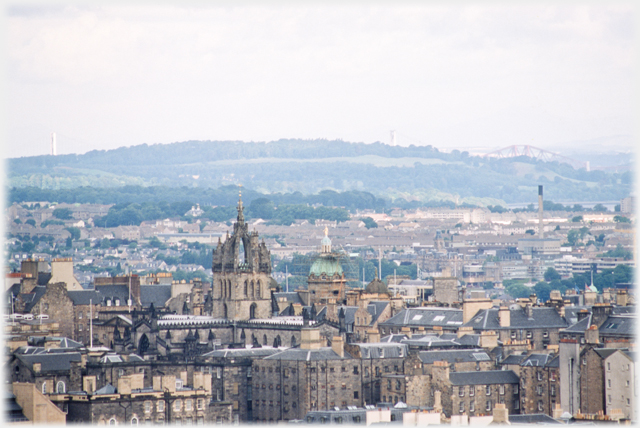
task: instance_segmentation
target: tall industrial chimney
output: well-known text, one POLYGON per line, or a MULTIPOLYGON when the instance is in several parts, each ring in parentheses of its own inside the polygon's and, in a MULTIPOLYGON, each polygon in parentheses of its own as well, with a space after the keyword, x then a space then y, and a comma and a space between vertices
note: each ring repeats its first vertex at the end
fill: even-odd
POLYGON ((539 195, 538 199, 539 205, 539 214, 538 212, 539 220, 539 235, 540 239, 544 239, 544 233, 543 212, 543 186, 539 184, 539 195))
POLYGON ((56 136, 55 132, 52 132, 51 135, 51 155, 54 156, 58 153, 55 152, 57 151, 56 146, 56 136))

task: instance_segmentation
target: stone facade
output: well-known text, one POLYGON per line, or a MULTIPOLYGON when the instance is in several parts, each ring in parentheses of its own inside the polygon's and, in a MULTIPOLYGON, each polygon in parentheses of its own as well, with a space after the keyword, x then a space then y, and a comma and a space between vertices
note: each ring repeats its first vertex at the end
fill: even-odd
POLYGON ((244 220, 242 201, 241 198, 238 205, 238 215, 232 235, 227 237, 224 243, 219 240, 217 248, 213 251, 212 312, 212 317, 234 320, 246 320, 258 318, 270 318, 272 313, 270 286, 271 278, 271 266, 270 253, 263 240, 260 244, 257 232, 249 232, 248 227, 244 220))

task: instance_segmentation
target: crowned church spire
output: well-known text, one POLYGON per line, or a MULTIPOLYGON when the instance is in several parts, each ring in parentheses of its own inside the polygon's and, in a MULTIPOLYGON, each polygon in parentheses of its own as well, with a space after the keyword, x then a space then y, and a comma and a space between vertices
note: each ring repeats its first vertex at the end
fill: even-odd
POLYGON ((243 206, 241 196, 241 188, 242 186, 240 184, 239 199, 237 210, 238 212, 237 220, 239 224, 244 224, 243 206))

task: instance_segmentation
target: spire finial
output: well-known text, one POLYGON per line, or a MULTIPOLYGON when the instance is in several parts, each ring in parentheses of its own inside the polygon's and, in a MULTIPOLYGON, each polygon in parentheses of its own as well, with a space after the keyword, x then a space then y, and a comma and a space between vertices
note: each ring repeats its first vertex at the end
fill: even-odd
POLYGON ((329 227, 325 226, 324 231, 325 236, 328 236, 328 228, 329 227))
POLYGON ((243 206, 241 196, 242 186, 240 183, 239 188, 240 186, 239 195, 239 199, 238 206, 237 211, 238 209, 238 215, 237 217, 238 223, 244 223, 243 208, 243 206))

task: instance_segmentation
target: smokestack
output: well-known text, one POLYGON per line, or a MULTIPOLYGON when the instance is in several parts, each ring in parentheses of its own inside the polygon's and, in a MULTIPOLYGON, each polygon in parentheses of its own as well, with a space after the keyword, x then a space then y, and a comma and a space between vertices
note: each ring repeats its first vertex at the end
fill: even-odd
POLYGON ((544 234, 543 213, 543 186, 539 184, 539 194, 538 198, 539 206, 539 235, 540 239, 544 239, 544 234))

